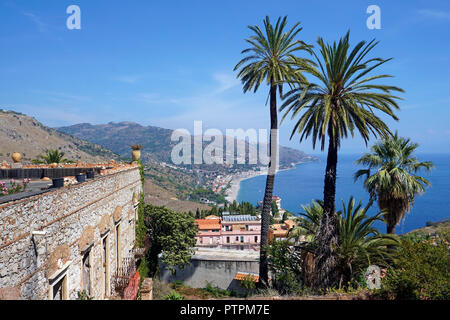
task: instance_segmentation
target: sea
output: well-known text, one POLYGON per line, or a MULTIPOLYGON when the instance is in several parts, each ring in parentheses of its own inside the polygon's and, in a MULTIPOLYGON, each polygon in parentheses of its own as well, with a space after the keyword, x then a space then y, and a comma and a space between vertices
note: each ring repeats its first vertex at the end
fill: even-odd
MULTIPOLYGON (((438 222, 450 218, 450 154, 417 154, 419 161, 432 161, 435 166, 431 172, 422 171, 418 174, 431 181, 431 186, 427 188, 425 193, 416 197, 414 205, 401 223, 396 228, 397 234, 403 234, 422 227, 426 226, 427 222, 438 222)), ((275 180, 274 195, 281 197, 281 207, 296 214, 303 212, 302 205, 309 205, 313 199, 323 199, 324 174, 326 163, 326 155, 317 155, 321 161, 299 164, 293 169, 281 171, 276 174, 275 180)), ((338 211, 343 207, 342 200, 347 204, 351 195, 358 201, 361 200, 364 206, 368 203, 369 195, 363 187, 363 177, 354 182, 354 172, 365 167, 356 165, 355 162, 361 155, 340 154, 338 158, 337 176, 336 207, 338 211)), ((266 177, 262 175, 241 181, 237 202, 247 201, 255 205, 263 199, 266 177)), ((381 232, 386 232, 386 225, 382 222, 377 222, 373 225, 381 232)), ((380 211, 375 201, 367 214, 373 215, 380 211)))

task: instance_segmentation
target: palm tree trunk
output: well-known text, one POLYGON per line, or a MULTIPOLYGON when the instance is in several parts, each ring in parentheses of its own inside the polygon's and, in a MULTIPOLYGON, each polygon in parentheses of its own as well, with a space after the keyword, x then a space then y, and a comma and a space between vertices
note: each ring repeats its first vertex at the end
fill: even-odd
POLYGON ((388 223, 387 228, 387 233, 390 234, 396 234, 396 226, 394 225, 389 225, 388 223))
POLYGON ((324 185, 324 210, 316 236, 317 249, 316 256, 316 273, 315 290, 324 289, 336 285, 338 281, 338 277, 336 269, 337 259, 334 250, 338 242, 337 235, 337 218, 335 212, 336 175, 337 167, 338 145, 338 141, 333 141, 330 135, 324 185))
MULTIPOLYGON (((270 222, 270 213, 274 186, 275 174, 271 174, 271 171, 269 170, 266 181, 265 193, 263 203, 262 213, 261 230, 260 256, 259 275, 259 285, 261 287, 268 283, 268 268, 266 247, 268 244, 268 237, 270 222)), ((270 111, 271 133, 270 141, 272 142, 272 130, 278 129, 276 94, 276 85, 272 84, 270 90, 270 111)), ((270 156, 272 156, 272 146, 270 143, 270 156)), ((269 163, 269 169, 272 163, 269 163)))

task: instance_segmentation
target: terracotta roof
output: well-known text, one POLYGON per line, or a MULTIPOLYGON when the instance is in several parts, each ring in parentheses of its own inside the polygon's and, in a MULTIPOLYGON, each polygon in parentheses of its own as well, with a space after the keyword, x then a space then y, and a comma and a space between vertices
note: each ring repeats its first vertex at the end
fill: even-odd
POLYGON ((288 229, 290 229, 296 226, 296 222, 292 220, 285 220, 284 222, 288 229))
POLYGON ((270 227, 272 228, 268 231, 271 233, 276 237, 286 237, 288 233, 288 229, 285 224, 274 224, 270 227))
POLYGON ((221 223, 220 219, 196 219, 195 222, 195 224, 199 226, 197 227, 201 230, 216 230, 216 229, 220 230, 221 228, 221 223))
POLYGON ((239 272, 238 271, 234 277, 235 280, 237 280, 241 281, 249 277, 250 276, 254 282, 258 282, 259 280, 259 275, 251 273, 239 272))

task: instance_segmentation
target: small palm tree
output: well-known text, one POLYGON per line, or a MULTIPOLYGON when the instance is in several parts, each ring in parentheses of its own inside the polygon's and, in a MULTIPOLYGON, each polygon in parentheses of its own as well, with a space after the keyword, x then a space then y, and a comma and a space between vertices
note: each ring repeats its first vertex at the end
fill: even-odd
POLYGON ((380 209, 386 211, 384 218, 387 228, 387 232, 391 234, 395 234, 395 228, 405 216, 405 213, 409 211, 414 202, 415 196, 425 192, 425 187, 431 185, 428 180, 418 175, 417 172, 421 169, 431 170, 434 166, 431 161, 420 162, 413 154, 418 147, 418 143, 413 143, 407 138, 399 137, 396 131, 394 136, 386 138, 371 147, 371 153, 364 154, 356 163, 368 166, 368 169, 363 169, 356 172, 355 179, 365 176, 364 186, 370 194, 372 199, 377 199, 380 209))
POLYGON ((342 213, 339 217, 338 222, 338 227, 339 237, 337 255, 339 263, 340 275, 339 287, 346 285, 353 279, 356 272, 360 272, 366 269, 369 265, 374 264, 386 266, 392 261, 392 251, 388 250, 388 247, 392 247, 399 244, 398 239, 389 234, 381 234, 373 225, 374 222, 381 221, 384 214, 382 211, 371 217, 367 217, 367 212, 372 204, 371 200, 366 207, 362 207, 361 200, 357 206, 355 199, 351 197, 347 206, 342 201, 343 207, 342 213))
MULTIPOLYGON (((382 221, 383 211, 371 217, 367 216, 367 212, 373 203, 370 201, 367 206, 363 207, 360 201, 357 205, 354 198, 350 197, 347 205, 342 201, 343 210, 337 212, 337 220, 338 240, 335 248, 337 260, 337 267, 339 278, 338 284, 339 288, 348 284, 354 277, 358 273, 362 271, 371 264, 376 264, 385 266, 391 262, 392 258, 392 252, 387 249, 388 246, 394 246, 398 244, 398 240, 394 236, 380 233, 373 225, 376 221, 382 221)), ((304 235, 308 242, 302 246, 312 252, 317 258, 317 251, 320 245, 315 239, 323 213, 323 202, 319 201, 313 201, 311 206, 302 206, 306 213, 302 213, 296 228, 291 231, 290 236, 291 239, 298 239, 298 234, 304 235)))
POLYGON ((267 259, 264 247, 268 242, 269 223, 275 175, 272 165, 275 167, 277 151, 273 152, 272 148, 279 148, 271 142, 276 142, 278 131, 277 102, 277 90, 281 96, 283 84, 295 81, 306 81, 302 75, 300 66, 307 63, 305 59, 300 59, 294 56, 295 51, 308 50, 309 47, 302 41, 294 39, 301 30, 297 22, 290 30, 286 31, 287 17, 278 18, 274 29, 268 16, 264 21, 264 32, 257 26, 249 26, 249 29, 253 31, 254 35, 245 40, 251 46, 241 52, 247 55, 235 66, 234 71, 239 70, 237 77, 240 78, 243 84, 243 91, 257 91, 261 84, 265 83, 269 86, 271 131, 270 138, 271 143, 270 148, 271 163, 269 165, 262 211, 261 251, 260 268, 260 278, 262 283, 268 283, 268 272, 267 259))
POLYGON ((299 214, 300 216, 297 220, 297 226, 292 229, 288 231, 288 238, 294 240, 296 244, 302 242, 303 239, 309 242, 313 240, 323 214, 323 201, 319 200, 313 200, 312 204, 306 206, 302 205, 304 212, 299 214))
POLYGON ((46 154, 44 155, 39 155, 37 159, 32 160, 33 163, 40 164, 64 163, 72 163, 73 161, 64 158, 65 152, 59 152, 58 150, 48 149, 50 150, 46 150, 46 154))
POLYGON ((320 68, 302 64, 302 68, 320 83, 313 83, 299 82, 296 87, 284 96, 284 102, 280 109, 285 111, 283 119, 291 112, 291 119, 299 117, 292 131, 291 139, 296 133, 300 134, 300 142, 311 136, 314 149, 318 140, 323 151, 328 137, 328 150, 324 184, 324 214, 317 232, 316 238, 321 245, 317 260, 318 283, 314 285, 316 289, 334 286, 338 280, 336 274, 336 268, 337 258, 333 248, 337 246, 337 218, 335 212, 336 177, 337 171, 338 151, 342 139, 358 131, 367 145, 371 133, 377 136, 385 136, 390 134, 389 128, 374 112, 378 110, 394 119, 398 120, 394 113, 399 107, 396 101, 397 97, 391 94, 392 91, 404 91, 397 87, 373 83, 373 81, 389 77, 389 75, 369 75, 370 72, 391 59, 366 58, 367 54, 376 46, 377 42, 372 41, 368 43, 361 41, 350 52, 349 33, 337 43, 325 44, 322 38, 318 38, 319 53, 311 52, 320 68))

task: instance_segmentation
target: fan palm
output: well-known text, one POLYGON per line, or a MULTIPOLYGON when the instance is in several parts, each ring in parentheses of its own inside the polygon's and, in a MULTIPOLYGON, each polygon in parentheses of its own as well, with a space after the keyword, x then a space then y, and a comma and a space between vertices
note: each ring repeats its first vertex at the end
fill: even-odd
MULTIPOLYGON (((382 221, 383 211, 371 217, 367 216, 367 212, 373 203, 371 200, 364 208, 360 201, 357 205, 354 198, 350 197, 347 205, 342 201, 343 210, 337 212, 337 227, 338 235, 335 250, 337 262, 337 268, 339 279, 339 288, 351 281, 357 273, 362 271, 371 264, 376 264, 385 266, 392 260, 391 253, 386 247, 397 245, 398 241, 394 236, 386 234, 380 234, 378 230, 372 226, 377 221, 382 221)), ((320 246, 315 237, 319 228, 321 219, 324 211, 322 201, 313 201, 312 205, 302 207, 306 212, 301 214, 302 218, 299 219, 297 227, 291 231, 293 235, 302 234, 310 238, 311 246, 305 246, 317 256, 317 251, 320 246)))
POLYGON ((371 153, 364 154, 356 163, 368 166, 368 169, 363 169, 356 172, 355 180, 365 175, 364 186, 368 191, 373 199, 377 199, 380 209, 386 211, 384 218, 387 228, 387 232, 391 234, 395 234, 395 228, 405 216, 405 212, 409 212, 410 208, 414 203, 415 196, 425 192, 425 187, 431 185, 428 180, 416 174, 421 169, 431 170, 433 163, 428 161, 420 162, 413 154, 419 145, 411 142, 408 138, 399 137, 396 131, 394 136, 385 138, 371 147, 371 153), (371 169, 376 171, 371 175, 371 169))
POLYGON ((40 164, 64 163, 67 163, 74 162, 64 158, 65 152, 60 152, 57 150, 48 149, 50 150, 46 150, 46 154, 44 155, 39 155, 37 159, 32 160, 33 163, 40 164))
POLYGON ((268 237, 274 181, 276 171, 278 148, 277 141, 278 137, 277 90, 281 96, 283 84, 295 81, 306 81, 301 73, 301 66, 307 62, 294 56, 295 52, 310 48, 303 42, 294 39, 301 30, 298 22, 286 32, 287 17, 278 19, 274 28, 267 16, 264 21, 264 33, 257 25, 248 27, 255 34, 245 40, 250 46, 241 53, 247 55, 235 66, 234 71, 239 70, 237 76, 242 81, 244 93, 248 91, 257 91, 261 84, 265 83, 269 86, 271 131, 270 136, 270 161, 266 184, 262 213, 260 279, 267 284, 268 277, 267 260, 264 247, 268 242, 268 237))
POLYGON ((374 39, 368 43, 361 41, 350 51, 349 32, 337 43, 325 44, 321 37, 317 41, 320 49, 319 53, 311 52, 320 68, 310 65, 302 65, 306 72, 320 83, 309 83, 301 82, 284 96, 284 102, 280 109, 285 111, 283 119, 290 113, 292 119, 300 116, 292 131, 291 139, 296 133, 300 134, 300 141, 311 136, 314 149, 318 140, 323 151, 328 137, 328 152, 324 183, 324 213, 316 237, 321 244, 317 260, 318 282, 314 287, 319 288, 331 287, 336 284, 336 255, 333 248, 337 245, 337 222, 335 211, 336 173, 339 147, 342 139, 358 131, 367 145, 371 133, 376 136, 384 136, 390 133, 388 126, 374 112, 378 110, 396 120, 398 120, 393 110, 398 109, 397 98, 390 92, 403 90, 396 87, 374 83, 373 81, 389 77, 389 75, 369 75, 369 73, 391 59, 366 58, 367 54, 377 45, 374 39))

